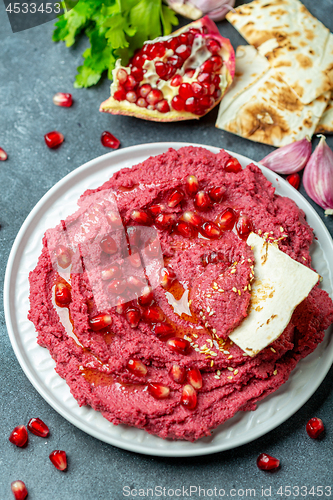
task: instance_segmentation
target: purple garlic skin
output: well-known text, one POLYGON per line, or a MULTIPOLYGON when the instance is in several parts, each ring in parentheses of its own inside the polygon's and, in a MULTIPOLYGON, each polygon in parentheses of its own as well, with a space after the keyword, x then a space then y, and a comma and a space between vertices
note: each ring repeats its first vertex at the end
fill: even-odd
POLYGON ((314 201, 326 211, 327 215, 332 213, 333 205, 333 153, 327 144, 325 136, 322 135, 319 143, 310 158, 305 168, 303 176, 303 182, 305 190, 310 198, 314 201))
POLYGON ((307 163, 310 157, 312 147, 311 142, 307 136, 305 138, 282 147, 274 151, 262 159, 260 163, 276 173, 288 175, 302 170, 307 163))

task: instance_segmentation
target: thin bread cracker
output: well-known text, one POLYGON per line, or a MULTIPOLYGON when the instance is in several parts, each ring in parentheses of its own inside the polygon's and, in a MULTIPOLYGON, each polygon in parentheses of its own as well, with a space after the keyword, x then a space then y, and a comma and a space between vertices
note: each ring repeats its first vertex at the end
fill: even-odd
POLYGON ((312 16, 303 4, 298 0, 256 0, 248 4, 241 5, 233 12, 229 12, 226 17, 248 42, 256 47, 262 55, 266 56, 272 67, 278 68, 282 78, 293 90, 304 104, 308 104, 328 90, 333 89, 333 36, 329 31, 319 20, 312 16))
POLYGON ((326 134, 332 134, 333 132, 333 93, 331 97, 331 98, 316 128, 315 133, 326 134))
POLYGON ((247 242, 253 250, 255 261, 254 275, 255 279, 252 285, 251 298, 248 315, 236 329, 228 337, 245 352, 252 357, 278 338, 287 326, 295 309, 308 295, 319 279, 319 275, 307 267, 294 260, 275 246, 254 233, 250 233, 247 242))

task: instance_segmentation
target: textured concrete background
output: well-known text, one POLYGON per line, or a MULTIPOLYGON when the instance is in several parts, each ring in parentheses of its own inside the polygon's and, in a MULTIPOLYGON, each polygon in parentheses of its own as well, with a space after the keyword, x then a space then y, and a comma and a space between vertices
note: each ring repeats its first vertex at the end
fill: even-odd
MULTIPOLYGON (((195 485, 205 488, 256 488, 257 497, 262 497, 260 489, 272 487, 272 499, 284 498, 275 493, 279 486, 332 486, 333 404, 333 373, 332 369, 312 398, 289 420, 265 436, 249 444, 233 450, 205 457, 178 459, 143 456, 118 449, 94 439, 67 422, 46 403, 32 386, 18 364, 7 335, 2 305, 0 315, 0 406, 1 410, 0 455, 0 500, 11 499, 10 482, 18 478, 26 482, 31 500, 110 500, 123 498, 122 489, 125 485, 135 488, 153 487, 157 485, 168 488, 195 485), (33 416, 39 416, 50 426, 51 434, 47 441, 31 435, 27 449, 18 449, 7 441, 13 426, 27 422, 33 416), (304 426, 311 416, 322 417, 328 431, 323 441, 314 441, 307 437, 304 426), (255 458, 264 451, 281 459, 282 467, 274 474, 258 471, 255 458), (69 459, 68 473, 58 472, 49 462, 48 455, 53 449, 66 449, 69 459)), ((107 152, 100 143, 100 135, 103 130, 110 130, 120 139, 122 147, 158 141, 187 141, 228 148, 259 161, 273 148, 254 143, 215 129, 216 109, 198 122, 167 124, 149 123, 132 118, 103 115, 98 112, 99 103, 109 96, 109 82, 104 79, 101 84, 91 89, 74 90, 71 85, 87 41, 81 40, 70 50, 63 44, 54 44, 51 40, 53 22, 20 33, 12 34, 3 5, 0 1, 0 145, 8 152, 9 160, 0 164, 0 273, 2 282, 9 253, 19 228, 35 204, 54 184, 68 173, 89 160, 107 152), (42 136, 55 128, 65 135, 65 143, 56 151, 48 150, 42 136), (52 97, 56 91, 72 92, 75 102, 71 109, 54 107, 52 97)), ((333 30, 333 0, 304 0, 310 11, 333 30)), ((226 21, 219 24, 224 35, 230 38, 235 47, 244 41, 226 21)), ((333 219, 324 217, 321 209, 310 200, 333 235, 333 219)), ((329 492, 324 490, 324 498, 330 498, 329 492)), ((333 137, 327 141, 333 149, 333 137)), ((240 491, 234 498, 242 498, 240 491)), ((191 498, 203 498, 196 494, 191 498)), ((309 495, 305 498, 318 498, 309 495)))

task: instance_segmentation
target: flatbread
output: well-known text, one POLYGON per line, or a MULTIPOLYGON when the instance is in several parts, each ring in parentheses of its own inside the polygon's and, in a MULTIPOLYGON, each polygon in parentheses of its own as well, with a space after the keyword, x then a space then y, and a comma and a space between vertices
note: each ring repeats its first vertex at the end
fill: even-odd
POLYGON ((316 128, 315 133, 328 134, 332 134, 333 132, 333 93, 329 102, 316 128))
POLYGON ((262 55, 266 56, 272 67, 278 68, 282 78, 293 89, 303 104, 308 104, 328 90, 333 89, 333 36, 329 31, 319 20, 312 16, 303 4, 298 0, 256 0, 250 3, 242 5, 235 9, 235 12, 229 12, 226 17, 248 42, 256 47, 262 55))
POLYGON ((233 84, 221 102, 216 125, 217 127, 251 140, 279 147, 301 139, 307 136, 311 138, 327 105, 331 94, 327 92, 307 105, 303 104, 292 90, 282 79, 277 69, 271 68, 264 57, 252 46, 239 46, 236 51, 236 70, 233 84))
POLYGON ((287 326, 295 309, 308 295, 319 279, 319 275, 307 267, 294 260, 286 254, 278 249, 274 244, 269 243, 255 233, 251 233, 246 241, 253 250, 255 261, 254 274, 255 278, 252 287, 249 314, 231 334, 229 338, 250 356, 254 356, 278 338, 287 326))

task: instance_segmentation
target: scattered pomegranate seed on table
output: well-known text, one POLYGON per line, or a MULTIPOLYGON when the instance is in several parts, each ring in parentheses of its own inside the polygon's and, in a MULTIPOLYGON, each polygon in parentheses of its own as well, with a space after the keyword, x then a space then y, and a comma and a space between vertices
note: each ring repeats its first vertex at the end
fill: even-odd
POLYGON ((0 161, 4 161, 7 160, 8 156, 5 150, 0 147, 0 161))
POLYGON ((320 437, 323 433, 325 429, 322 420, 319 418, 315 417, 310 419, 307 423, 306 428, 307 433, 312 439, 316 439, 320 437))
POLYGON ((40 437, 46 438, 49 434, 49 429, 48 427, 41 419, 37 418, 31 418, 28 423, 28 430, 34 434, 40 437))
POLYGON ((265 453, 263 453, 258 456, 257 461, 257 465, 259 469, 264 470, 273 470, 278 468, 280 464, 279 460, 265 453))
POLYGON ((44 139, 47 146, 52 149, 58 148, 62 143, 64 141, 64 137, 63 134, 57 131, 52 131, 44 135, 44 139))
POLYGON ((53 103, 58 106, 63 107, 71 107, 73 103, 72 96, 70 93, 66 93, 58 92, 53 97, 53 103))
POLYGON ((20 480, 17 480, 11 483, 11 489, 14 496, 15 500, 25 500, 28 494, 28 491, 24 482, 20 480))
POLYGON ((14 428, 12 432, 9 437, 9 441, 13 444, 19 447, 21 447, 25 446, 28 440, 28 435, 26 427, 23 425, 14 428))
POLYGON ((101 135, 101 142, 104 147, 107 147, 113 149, 118 149, 120 145, 120 141, 113 135, 109 132, 108 131, 104 131, 101 135))
POLYGON ((295 174, 288 175, 286 179, 289 183, 290 184, 296 189, 298 189, 300 184, 300 177, 298 173, 293 173, 295 174))
POLYGON ((65 451, 59 450, 54 450, 49 456, 50 460, 52 463, 58 470, 63 471, 67 469, 67 457, 65 451))

